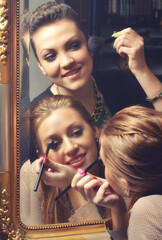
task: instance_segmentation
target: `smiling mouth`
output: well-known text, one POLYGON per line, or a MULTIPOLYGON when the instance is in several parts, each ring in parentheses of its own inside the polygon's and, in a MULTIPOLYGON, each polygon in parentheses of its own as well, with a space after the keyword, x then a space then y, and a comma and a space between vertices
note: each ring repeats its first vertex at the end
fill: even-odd
POLYGON ((82 155, 75 159, 71 161, 67 162, 67 164, 73 164, 79 162, 83 159, 84 156, 85 158, 86 153, 82 155))
POLYGON ((72 76, 78 72, 79 72, 81 68, 76 68, 78 69, 73 70, 68 73, 67 72, 64 76, 63 74, 63 77, 67 77, 72 76))

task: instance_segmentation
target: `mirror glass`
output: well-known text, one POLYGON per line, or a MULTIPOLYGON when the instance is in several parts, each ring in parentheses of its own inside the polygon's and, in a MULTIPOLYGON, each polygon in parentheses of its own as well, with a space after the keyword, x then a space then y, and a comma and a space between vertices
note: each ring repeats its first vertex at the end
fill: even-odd
MULTIPOLYGON (((104 222, 100 219, 108 218, 109 214, 104 208, 99 208, 90 204, 85 205, 78 214, 79 216, 73 218, 75 212, 68 194, 66 194, 58 204, 54 204, 53 196, 57 195, 54 188, 43 185, 43 191, 34 192, 34 187, 36 180, 36 169, 32 170, 31 165, 33 166, 35 159, 29 159, 29 154, 30 150, 33 146, 33 141, 31 141, 30 124, 30 102, 36 97, 52 85, 50 78, 44 74, 43 75, 29 42, 29 34, 26 34, 20 44, 20 62, 21 82, 20 87, 21 91, 20 112, 20 179, 20 215, 22 223, 30 226, 59 223, 76 222, 86 222, 91 225, 94 220, 96 224, 104 222), (23 45, 23 41, 27 41, 27 51, 24 51, 23 45), (94 216, 84 215, 87 210, 94 213, 94 216), (50 220, 44 216, 51 216, 50 220), (28 50, 30 47, 29 56, 28 55, 28 50), (55 211, 57 207, 60 211, 55 211)), ((108 12, 108 3, 113 1, 103 1, 101 9, 105 13, 101 16, 103 17, 95 15, 94 26, 91 25, 91 12, 91 2, 95 3, 98 1, 78 0, 69 1, 63 0, 57 1, 60 3, 67 3, 72 2, 76 9, 79 9, 82 20, 85 24, 90 35, 101 35, 105 37, 112 34, 114 29, 117 31, 126 27, 128 27, 128 18, 124 18, 122 14, 123 23, 118 26, 119 20, 116 13, 112 12, 108 12), (89 19, 89 25, 86 21, 87 15, 89 19), (97 20, 102 18, 100 25, 97 20), (101 25, 103 29, 99 29, 101 25), (106 27, 109 23, 109 28, 106 27)), ((161 53, 158 48, 152 47, 152 42, 148 40, 161 39, 162 28, 154 22, 156 19, 152 20, 153 15, 150 15, 153 13, 152 8, 144 18, 137 18, 137 31, 147 33, 147 29, 151 30, 151 38, 146 40, 146 55, 148 64, 152 71, 157 75, 162 75, 161 68, 161 53)), ((108 70, 115 67, 127 73, 128 67, 127 62, 120 58, 112 47, 114 43, 111 43, 111 47, 109 48, 110 44, 103 52, 101 59, 99 55, 93 58, 94 62, 94 69, 98 66, 102 66, 103 70, 108 70)), ((24 10, 28 10, 30 13, 40 5, 49 2, 49 0, 20 0, 20 24, 23 20, 23 16, 24 10)), ((135 20, 134 15, 131 23, 134 28, 135 20)), ((20 36, 22 40, 23 28, 20 28, 20 36)), ((118 1, 114 1, 116 4, 118 1)), ((95 4, 92 6, 96 7, 95 4)))
MULTIPOLYGON (((33 171, 34 160, 36 159, 29 160, 29 156, 30 148, 32 148, 30 129, 30 120, 29 116, 30 110, 30 102, 52 84, 49 78, 43 74, 38 65, 31 46, 29 47, 29 36, 28 32, 25 32, 24 24, 28 22, 28 11, 30 13, 40 5, 50 1, 48 0, 25 0, 20 2, 21 7, 20 8, 21 12, 20 17, 20 36, 21 44, 20 42, 21 62, 21 91, 20 114, 20 163, 20 217, 23 224, 30 226, 59 223, 85 221, 94 221, 101 224, 103 219, 110 213, 101 207, 97 207, 90 203, 82 204, 77 213, 76 214, 72 202, 67 193, 56 205, 54 200, 49 199, 58 194, 52 192, 56 190, 42 183, 41 187, 38 188, 37 192, 34 192, 34 187, 38 176, 35 172, 35 166, 33 171), (28 47, 30 49, 28 57, 28 47), (84 213, 88 211, 88 215, 84 213), (53 215, 47 219, 49 215, 53 215), (23 46, 27 47, 26 50, 23 46), (43 188, 43 191, 39 190, 43 188)), ((57 1, 60 3, 67 2, 65 1, 57 1)), ((91 224, 91 222, 87 222, 87 224, 91 224)), ((104 170, 102 165, 102 171, 104 170)))

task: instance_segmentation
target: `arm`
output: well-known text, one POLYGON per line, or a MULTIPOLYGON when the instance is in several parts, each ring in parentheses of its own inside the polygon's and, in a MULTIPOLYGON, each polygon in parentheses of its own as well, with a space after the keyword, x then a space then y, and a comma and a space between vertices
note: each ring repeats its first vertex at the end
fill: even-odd
POLYGON ((28 225, 29 222, 28 221, 30 214, 30 188, 29 190, 30 182, 30 173, 29 175, 30 169, 30 160, 29 160, 25 162, 21 168, 20 173, 20 216, 21 220, 24 224, 28 225))
MULTIPOLYGON (((157 95, 161 90, 162 92, 162 84, 158 78, 151 72, 146 63, 145 57, 144 54, 144 39, 136 33, 133 29, 129 28, 128 28, 116 33, 114 36, 116 39, 114 43, 114 46, 121 57, 127 57, 128 59, 128 64, 131 71, 135 76, 141 86, 145 92, 148 98, 152 98, 157 95)), ((162 97, 161 97, 153 103, 153 104, 156 110, 162 111, 162 97)))
POLYGON ((21 220, 24 224, 29 225, 39 225, 44 223, 43 215, 42 213, 41 206, 42 200, 41 190, 40 186, 38 190, 35 194, 34 189, 34 185, 36 181, 37 175, 35 172, 35 161, 32 165, 29 160, 24 163, 24 164, 21 169, 20 174, 20 214, 21 220))

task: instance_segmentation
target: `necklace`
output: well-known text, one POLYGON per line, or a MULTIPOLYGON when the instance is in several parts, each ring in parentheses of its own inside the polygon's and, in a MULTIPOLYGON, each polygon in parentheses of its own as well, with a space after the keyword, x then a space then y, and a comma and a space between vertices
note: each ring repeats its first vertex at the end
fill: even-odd
MULTIPOLYGON (((94 78, 92 77, 93 86, 95 95, 96 105, 95 103, 95 108, 92 114, 91 115, 91 116, 94 120, 95 121, 97 126, 100 128, 102 128, 102 125, 105 123, 108 116, 108 111, 105 107, 104 102, 104 98, 103 100, 102 94, 101 96, 97 87, 97 85, 94 78)), ((58 94, 59 96, 60 94, 59 88, 57 84, 55 84, 56 86, 56 90, 58 94)))
POLYGON ((94 111, 91 115, 95 121, 97 126, 100 128, 102 128, 103 123, 105 123, 108 116, 108 111, 105 107, 104 100, 102 96, 102 94, 101 96, 97 87, 97 85, 94 78, 92 77, 93 84, 95 95, 96 103, 94 111))

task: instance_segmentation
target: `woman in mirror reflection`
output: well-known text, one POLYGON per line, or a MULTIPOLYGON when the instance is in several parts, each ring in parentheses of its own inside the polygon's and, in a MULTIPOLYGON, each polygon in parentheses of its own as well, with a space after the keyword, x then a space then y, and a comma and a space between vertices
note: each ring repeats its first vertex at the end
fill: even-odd
MULTIPOLYGON (((38 101, 34 107, 31 114, 31 118, 33 138, 37 147, 39 156, 43 155, 50 140, 53 142, 53 146, 50 150, 47 158, 41 157, 32 163, 29 160, 25 162, 21 168, 20 175, 20 213, 21 221, 28 225, 35 225, 46 224, 81 221, 95 220, 109 217, 109 212, 102 207, 98 207, 94 204, 87 202, 77 190, 71 189, 56 202, 55 198, 60 192, 62 190, 69 185, 78 168, 85 168, 87 167, 98 158, 98 143, 96 139, 98 132, 93 119, 86 109, 82 106, 80 102, 69 96, 57 95, 47 97, 38 101), (45 161, 45 167, 41 179, 41 183, 38 188, 37 192, 34 192, 34 187, 41 167, 42 161, 45 161)), ((104 177, 104 170, 102 162, 98 161, 96 165, 92 168, 91 173, 100 177, 104 177)))
POLYGON ((139 106, 133 106, 124 109, 114 115, 109 121, 102 131, 99 142, 100 142, 100 156, 105 166, 105 173, 106 179, 102 179, 81 171, 75 175, 72 181, 72 186, 80 192, 82 193, 86 200, 106 207, 111 208, 112 219, 107 221, 105 224, 108 232, 114 240, 122 240, 126 239, 137 240, 151 240, 155 239, 160 240, 162 235, 162 160, 162 113, 155 110, 139 106), (124 199, 130 199, 130 205, 128 209, 124 199))
MULTIPOLYGON (((38 100, 46 96, 60 95, 66 95, 71 96, 79 100, 95 120, 98 127, 101 129, 108 117, 125 107, 137 104, 142 104, 150 107, 153 105, 146 101, 146 95, 151 99, 162 91, 161 83, 152 73, 149 69, 146 63, 144 53, 144 39, 140 36, 132 29, 128 28, 114 34, 114 47, 120 56, 128 58, 128 64, 132 74, 127 77, 120 70, 115 70, 96 72, 93 68, 93 55, 88 48, 88 35, 79 19, 78 14, 69 6, 65 4, 53 1, 43 4, 31 13, 30 22, 30 31, 31 45, 35 55, 38 64, 43 74, 48 76, 53 84, 31 102, 31 108, 35 105, 38 100)), ((160 109, 159 102, 154 101, 153 104, 157 109, 160 109)), ((32 162, 37 157, 31 154, 30 158, 32 162)))

